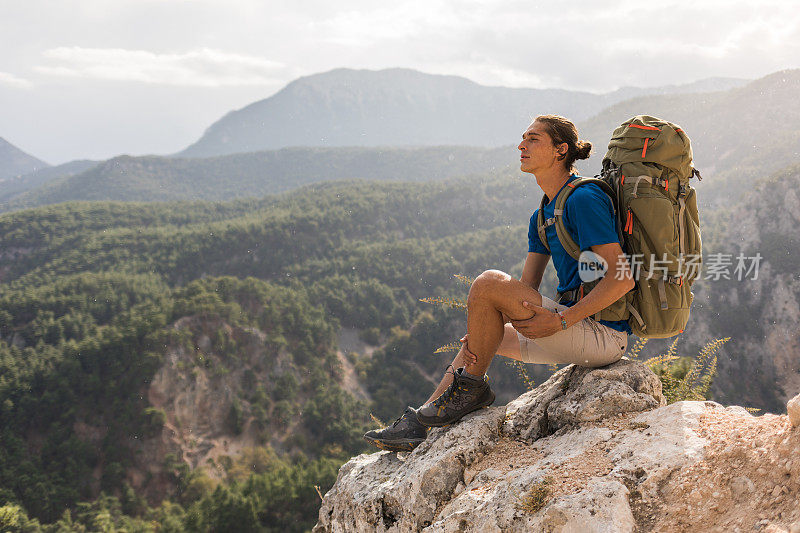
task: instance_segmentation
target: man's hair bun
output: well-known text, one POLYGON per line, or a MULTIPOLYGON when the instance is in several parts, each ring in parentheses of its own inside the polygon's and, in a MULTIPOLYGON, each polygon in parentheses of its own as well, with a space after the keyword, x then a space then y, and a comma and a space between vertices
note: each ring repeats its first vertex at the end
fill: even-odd
POLYGON ((578 141, 577 146, 576 155, 576 159, 580 160, 587 159, 590 157, 592 146, 590 142, 586 141, 578 141))
POLYGON ((570 173, 576 173, 574 162, 579 159, 587 159, 590 154, 592 146, 590 142, 578 140, 578 133, 574 123, 563 117, 558 115, 540 115, 534 121, 544 124, 547 132, 550 136, 554 146, 558 146, 562 144, 567 144, 567 151, 563 156, 564 165, 570 173))

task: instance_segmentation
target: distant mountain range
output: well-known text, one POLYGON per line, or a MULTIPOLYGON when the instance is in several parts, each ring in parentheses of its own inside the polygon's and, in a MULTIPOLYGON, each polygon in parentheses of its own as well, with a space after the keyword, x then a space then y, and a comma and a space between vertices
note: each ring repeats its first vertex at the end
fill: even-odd
POLYGON ((730 90, 705 94, 644 96, 618 103, 579 125, 580 136, 594 142, 595 152, 592 159, 586 164, 586 168, 599 169, 610 134, 616 126, 629 117, 640 114, 655 115, 679 124, 692 140, 695 165, 704 175, 714 177, 700 184, 701 197, 733 198, 746 191, 755 179, 767 176, 800 160, 800 69, 780 71, 730 90))
POLYGON ((50 166, 50 165, 26 153, 0 137, 0 188, 4 180, 32 172, 36 170, 45 168, 50 166))
POLYGON ((274 95, 229 113, 208 128, 200 139, 177 155, 181 157, 205 157, 233 153, 274 149, 291 146, 385 146, 453 145, 498 146, 512 144, 518 133, 538 114, 556 113, 578 120, 585 119, 620 101, 645 94, 680 93, 723 90, 743 85, 747 79, 714 78, 690 84, 655 88, 624 88, 610 93, 602 94, 556 89, 533 89, 482 86, 463 77, 426 74, 409 69, 365 70, 337 69, 332 71, 299 78, 274 95))
POLYGON ((0 186, 0 211, 78 200, 164 201, 175 200, 223 200, 245 197, 259 197, 289 190, 308 183, 357 178, 387 181, 432 181, 473 174, 491 174, 516 162, 514 147, 488 148, 445 146, 412 148, 373 148, 361 147, 339 148, 287 148, 281 150, 229 155, 202 159, 183 159, 152 156, 140 157, 122 156, 103 162, 81 162, 88 168, 78 173, 67 173, 63 167, 61 176, 40 187, 14 195, 4 195, 0 186))
MULTIPOLYGON (((505 147, 475 148, 460 146, 419 147, 434 138, 430 131, 427 137, 418 139, 417 147, 296 147, 201 158, 196 157, 122 156, 103 162, 84 161, 43 169, 13 180, 0 181, 0 212, 73 200, 161 201, 166 200, 221 200, 244 197, 257 197, 289 190, 308 183, 353 178, 404 181, 432 181, 461 175, 488 174, 516 166, 515 138, 507 138, 505 147)), ((595 154, 591 160, 579 162, 579 170, 586 174, 597 173, 611 132, 620 122, 636 114, 654 114, 678 123, 688 132, 693 142, 696 165, 708 179, 698 185, 701 204, 718 204, 740 196, 754 179, 768 175, 800 160, 800 100, 800 70, 787 70, 738 86, 743 80, 708 80, 691 85, 662 88, 660 93, 623 100, 578 123, 581 137, 593 142, 595 154), (734 89, 679 94, 680 90, 704 90, 735 85, 734 89)), ((384 77, 390 74, 437 81, 447 80, 454 95, 453 87, 472 86, 477 95, 497 90, 509 95, 525 90, 482 87, 460 78, 427 75, 405 70, 362 72, 342 70, 298 80, 273 98, 286 98, 286 110, 294 109, 290 94, 315 85, 318 100, 326 79, 329 92, 325 98, 329 110, 350 109, 336 129, 319 121, 314 130, 329 140, 335 137, 356 139, 358 130, 349 126, 367 117, 334 81, 358 75, 384 77)), ((386 117, 395 107, 368 99, 383 109, 387 125, 381 136, 393 132, 409 136, 418 119, 424 124, 428 117, 392 122, 386 117)), ((504 130, 523 129, 527 124, 527 116, 513 118, 509 107, 504 130)), ((468 128, 464 135, 492 131, 499 119, 491 118, 482 124, 468 128)), ((597 94, 560 92, 574 97, 571 105, 577 109, 597 94)), ((411 90, 408 102, 446 101, 446 92, 428 94, 428 100, 419 100, 411 90)), ((376 94, 374 86, 362 87, 352 82, 351 94, 376 94)), ((611 100, 645 89, 622 89, 605 97, 611 100)), ((485 110, 468 115, 469 120, 480 121, 485 110)), ((271 98, 252 105, 274 106, 271 98)), ((539 112, 550 112, 558 109, 544 108, 539 112)), ((544 92, 552 96, 559 91, 544 92)), ((440 128, 451 128, 446 122, 440 128)))
POLYGON ((90 168, 98 163, 98 161, 84 160, 77 160, 55 166, 47 166, 34 170, 31 172, 13 177, 0 180, 0 205, 7 202, 29 190, 37 188, 47 183, 61 178, 65 178, 82 172, 90 168))

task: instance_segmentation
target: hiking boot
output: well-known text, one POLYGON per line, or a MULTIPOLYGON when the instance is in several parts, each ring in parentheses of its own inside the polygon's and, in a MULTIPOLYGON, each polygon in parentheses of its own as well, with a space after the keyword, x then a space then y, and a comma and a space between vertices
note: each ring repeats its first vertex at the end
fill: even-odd
POLYGON ((453 381, 446 391, 435 400, 419 408, 416 413, 418 421, 426 426, 435 427, 445 426, 457 421, 467 414, 492 404, 495 400, 495 396, 484 376, 481 380, 472 379, 462 375, 465 368, 461 367, 454 372, 447 370, 454 375, 453 381))
POLYGON ((365 440, 381 449, 391 451, 411 451, 426 439, 428 429, 417 421, 415 408, 408 406, 404 412, 392 425, 380 430, 372 430, 363 435, 365 440))

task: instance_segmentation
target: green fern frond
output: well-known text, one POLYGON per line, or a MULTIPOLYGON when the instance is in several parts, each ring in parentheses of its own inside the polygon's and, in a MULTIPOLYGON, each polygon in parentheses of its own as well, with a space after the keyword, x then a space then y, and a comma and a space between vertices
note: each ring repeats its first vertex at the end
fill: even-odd
POLYGON ((536 386, 534 381, 530 377, 527 371, 525 363, 515 360, 507 363, 515 367, 519 376, 525 385, 528 391, 533 390, 536 386))
POLYGON ((637 340, 633 347, 631 347, 626 355, 628 359, 634 360, 638 358, 642 350, 649 340, 646 338, 637 339, 637 340))
POLYGON ((677 335, 676 337, 673 342, 672 342, 665 355, 670 356, 675 356, 677 351, 677 343, 679 338, 677 335))
POLYGON ((730 337, 712 340, 704 346, 694 360, 683 378, 677 378, 668 371, 661 374, 662 388, 668 403, 687 400, 701 401, 706 399, 717 369, 717 358, 716 353, 725 343, 729 341, 730 337))
POLYGON ((434 354, 450 352, 458 352, 462 346, 462 342, 453 342, 448 344, 447 344, 438 348, 434 351, 434 354))
POLYGON ((378 425, 380 429, 386 428, 386 424, 384 423, 373 414, 371 412, 369 415, 373 422, 374 422, 378 425))
POLYGON ((420 299, 421 303, 422 302, 434 305, 443 305, 451 308, 458 309, 467 309, 467 304, 463 301, 458 299, 442 297, 428 297, 420 299))
POLYGON ((657 367, 666 365, 680 358, 675 355, 671 355, 668 353, 650 358, 644 361, 643 364, 647 366, 652 370, 655 370, 657 367))
POLYGON ((472 278, 459 274, 454 274, 454 277, 463 284, 467 286, 468 287, 470 287, 474 281, 474 278, 472 278))

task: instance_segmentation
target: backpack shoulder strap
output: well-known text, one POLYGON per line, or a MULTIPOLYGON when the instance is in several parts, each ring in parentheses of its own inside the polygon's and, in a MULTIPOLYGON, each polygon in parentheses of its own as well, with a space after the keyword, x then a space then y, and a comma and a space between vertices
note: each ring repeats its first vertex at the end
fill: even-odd
MULTIPOLYGON (((546 248, 550 251, 545 232, 547 226, 555 225, 557 236, 562 246, 569 255, 578 261, 580 254, 580 249, 578 245, 569 233, 563 221, 563 217, 567 199, 577 187, 591 183, 598 185, 612 199, 612 206, 616 206, 616 195, 610 185, 601 179, 590 177, 580 177, 568 183, 566 187, 559 193, 555 200, 554 217, 545 220, 543 212, 545 204, 545 199, 543 195, 537 218, 537 229, 540 239, 546 248)), ((615 215, 615 225, 621 244, 623 241, 620 225, 615 215)))
POLYGON ((538 212, 537 219, 537 230, 540 240, 547 250, 550 252, 550 247, 547 239, 545 230, 548 225, 544 218, 545 196, 543 196, 540 205, 538 212))
MULTIPOLYGON (((612 199, 612 208, 616 202, 616 196, 612 188, 604 181, 598 178, 586 177, 580 177, 568 183, 556 198, 555 211, 555 223, 557 235, 560 242, 567 253, 577 261, 580 255, 580 249, 578 245, 569 233, 563 221, 563 216, 567 200, 572 193, 579 187, 583 185, 593 183, 597 185, 612 199)), ((623 242, 620 233, 620 229, 615 217, 615 227, 620 238, 620 242, 623 242)))

